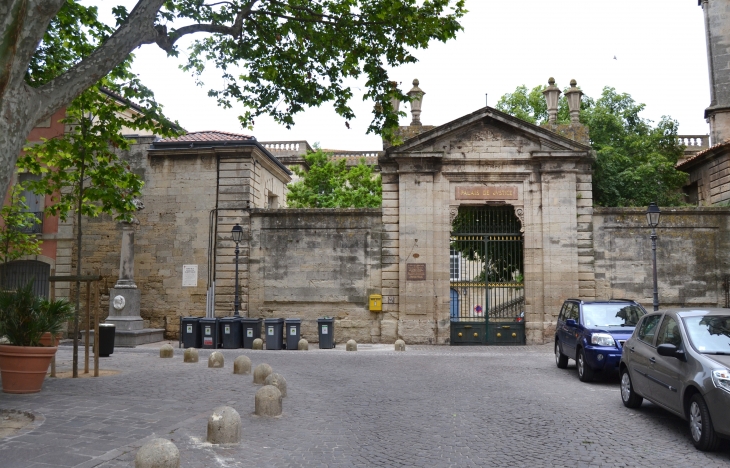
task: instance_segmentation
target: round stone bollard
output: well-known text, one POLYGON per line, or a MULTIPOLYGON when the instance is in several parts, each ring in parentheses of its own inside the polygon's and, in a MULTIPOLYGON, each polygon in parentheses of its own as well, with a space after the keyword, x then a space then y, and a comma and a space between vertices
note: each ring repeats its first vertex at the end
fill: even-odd
POLYGON ((307 340, 303 338, 299 340, 298 345, 298 350, 309 350, 309 345, 307 340))
POLYGON ((280 416, 282 412, 282 395, 279 389, 272 385, 266 385, 257 391, 255 397, 255 414, 259 416, 267 416, 271 417, 280 416))
POLYGON ((263 385, 266 379, 273 371, 270 365, 263 363, 257 366, 254 370, 253 377, 253 383, 257 385, 263 385))
POLYGON ((264 384, 265 386, 272 385, 278 388, 281 394, 282 398, 287 397, 287 385, 286 381, 283 376, 277 373, 272 373, 265 379, 264 384))
POLYGON ((180 458, 179 451, 175 445, 170 441, 165 439, 157 438, 150 441, 141 447, 137 453, 135 459, 135 468, 179 468, 180 464, 180 458))
POLYGON ((160 358, 172 358, 173 356, 174 350, 172 346, 168 344, 164 344, 160 349, 160 358))
POLYGON ((251 360, 246 356, 239 356, 234 360, 233 369, 233 374, 249 374, 251 371, 251 360))
POLYGON ((217 351, 213 351, 215 352, 211 353, 208 359, 208 368, 224 368, 224 357, 222 353, 217 351))
POLYGON ((406 347, 405 343, 403 340, 399 339, 395 341, 395 351, 405 351, 406 347))
POLYGON ((255 338, 252 344, 252 349, 257 350, 262 350, 263 348, 263 340, 260 338, 255 338))
POLYGON ((357 343, 355 340, 351 339, 346 343, 346 351, 357 351, 357 343))
POLYGON ((199 362, 199 357, 198 350, 194 348, 187 348, 184 352, 184 362, 187 363, 195 363, 199 362))
POLYGON ((207 431, 207 441, 212 444, 238 444, 241 439, 241 419, 239 413, 233 408, 226 406, 222 406, 215 409, 208 420, 207 431))

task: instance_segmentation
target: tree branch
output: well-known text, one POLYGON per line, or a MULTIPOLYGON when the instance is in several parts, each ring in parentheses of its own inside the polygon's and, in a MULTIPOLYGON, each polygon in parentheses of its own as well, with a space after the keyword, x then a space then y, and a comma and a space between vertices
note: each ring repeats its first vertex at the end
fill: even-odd
POLYGON ((139 0, 123 25, 90 55, 66 72, 41 87, 34 90, 38 98, 33 104, 35 108, 30 111, 34 122, 40 121, 51 115, 60 108, 68 104, 85 89, 97 82, 119 64, 136 48, 141 45, 156 42, 159 33, 154 26, 157 15, 166 0, 139 0))

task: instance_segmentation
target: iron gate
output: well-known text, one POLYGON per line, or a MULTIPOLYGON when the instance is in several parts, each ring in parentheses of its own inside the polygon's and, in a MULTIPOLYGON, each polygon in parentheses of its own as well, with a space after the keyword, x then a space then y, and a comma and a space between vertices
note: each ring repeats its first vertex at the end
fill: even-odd
POLYGON ((474 207, 460 207, 457 215, 453 222, 450 244, 451 345, 503 344, 525 344, 524 306, 525 302, 523 268, 524 261, 523 248, 523 237, 520 231, 520 223, 511 206, 478 206, 474 207))

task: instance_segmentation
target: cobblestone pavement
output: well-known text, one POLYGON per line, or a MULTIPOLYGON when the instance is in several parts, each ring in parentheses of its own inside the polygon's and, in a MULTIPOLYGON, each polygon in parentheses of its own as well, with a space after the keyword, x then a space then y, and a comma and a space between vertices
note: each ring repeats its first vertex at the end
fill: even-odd
MULTIPOLYGON (((356 353, 342 350, 278 351, 225 350, 225 369, 207 369, 207 350, 201 350, 199 364, 183 364, 182 350, 175 348, 175 359, 160 359, 156 348, 117 349, 110 358, 102 358, 102 368, 119 370, 120 374, 94 379, 47 379, 41 393, 33 395, 0 394, 0 409, 28 411, 38 415, 35 425, 13 437, 0 440, 0 468, 32 467, 131 467, 137 449, 152 437, 171 438, 181 451, 181 467, 321 467, 424 466, 428 467, 511 466, 596 466, 729 467, 730 443, 724 443, 719 452, 704 454, 691 445, 686 423, 646 402, 639 410, 628 410, 621 405, 617 376, 586 385, 578 380, 573 365, 567 371, 555 368, 551 346, 458 348, 409 346, 406 352, 395 353, 390 345, 361 345, 356 353), (284 399, 284 415, 268 420, 253 415, 255 391, 251 375, 232 375, 233 358, 242 353, 250 357, 254 366, 265 361, 288 380, 288 397, 284 399), (219 405, 230 405, 240 413, 243 424, 241 445, 222 448, 205 443, 207 416, 219 405)), ((58 354, 59 368, 68 368, 72 351, 62 347, 58 354)))

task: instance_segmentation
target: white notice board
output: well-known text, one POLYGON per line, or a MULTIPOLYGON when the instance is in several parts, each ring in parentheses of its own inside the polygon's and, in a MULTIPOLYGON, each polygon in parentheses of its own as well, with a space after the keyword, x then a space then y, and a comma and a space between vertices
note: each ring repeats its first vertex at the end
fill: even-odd
POLYGON ((198 265, 183 265, 183 272, 182 287, 197 287, 198 271, 198 265))

